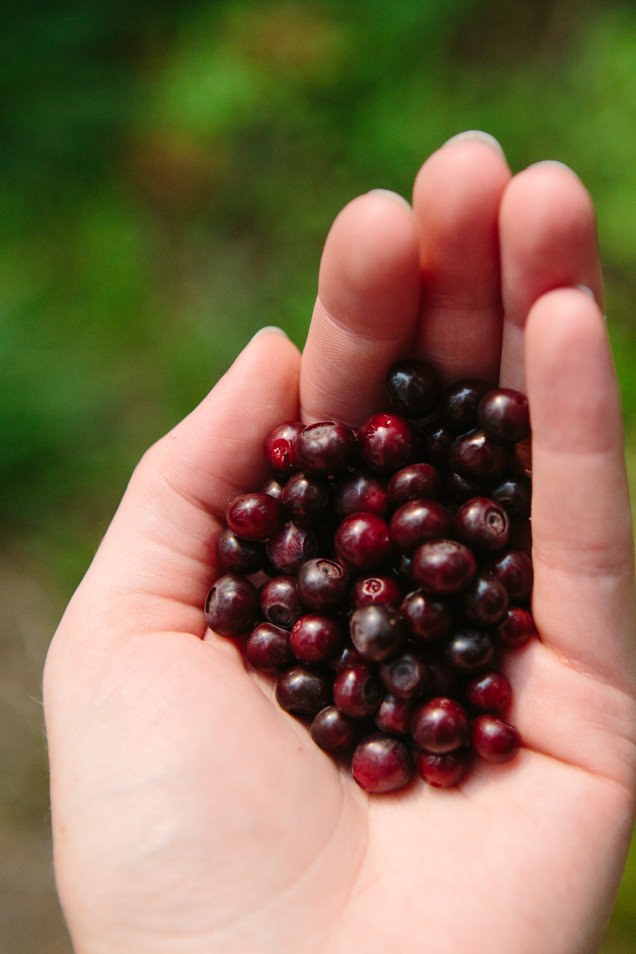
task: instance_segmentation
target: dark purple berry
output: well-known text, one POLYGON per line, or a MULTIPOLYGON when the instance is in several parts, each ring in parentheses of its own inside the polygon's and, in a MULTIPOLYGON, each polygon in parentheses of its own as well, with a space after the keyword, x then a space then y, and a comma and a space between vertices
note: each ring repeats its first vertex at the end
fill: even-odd
POLYGON ((352 773, 355 780, 364 790, 376 794, 396 791, 405 787, 413 776, 413 767, 411 757, 406 746, 398 739, 378 733, 367 738, 358 744, 352 757, 352 773))
POLYGON ((291 475, 283 487, 282 496, 282 502, 290 518, 297 524, 301 526, 311 526, 323 519, 329 504, 329 488, 325 479, 317 475, 300 471, 291 475))
POLYGON ((297 582, 300 598, 308 609, 317 612, 328 612, 341 608, 345 603, 350 589, 350 577, 345 567, 339 562, 320 557, 304 562, 298 571, 297 582))
POLYGON ((353 460, 355 451, 355 437, 351 429, 343 424, 331 421, 313 423, 303 428, 296 441, 296 457, 301 467, 309 472, 323 474, 334 474, 345 469, 353 460))
POLYGON ((529 519, 531 511, 531 486, 529 480, 523 475, 509 478, 501 482, 491 491, 490 495, 507 513, 511 520, 516 522, 529 519))
POLYGON ((497 635, 502 646, 511 649, 517 649, 524 645, 533 637, 537 636, 537 631, 531 612, 521 607, 513 606, 508 609, 504 618, 497 627, 497 635))
POLYGON ((472 730, 472 741, 474 749, 480 757, 490 762, 503 763, 513 759, 521 745, 521 737, 517 728, 494 715, 484 714, 479 716, 474 720, 472 730))
POLYGON ((428 667, 423 657, 416 653, 410 652, 405 652, 384 662, 380 670, 380 676, 383 683, 389 693, 396 697, 404 699, 410 699, 422 694, 427 687, 428 679, 428 667))
POLYGON ((455 516, 455 525, 459 538, 470 547, 479 551, 491 551, 503 549, 507 545, 510 534, 510 522, 507 514, 501 506, 489 498, 478 496, 465 501, 458 509, 455 516))
POLYGON ((519 391, 507 388, 498 388, 490 391, 482 397, 478 410, 478 418, 480 427, 487 433, 495 439, 514 443, 522 440, 528 436, 530 432, 529 407, 527 397, 519 391))
POLYGON ((359 737, 359 728, 357 724, 345 716, 336 706, 330 705, 321 710, 314 718, 310 727, 310 733, 315 743, 323 750, 333 755, 345 755, 353 749, 359 737))
POLYGON ((499 714, 505 710, 509 704, 511 696, 511 688, 508 680, 500 671, 490 669, 476 675, 470 679, 466 685, 465 694, 466 700, 470 708, 479 713, 499 714))
POLYGON ((461 748, 449 752, 437 754, 424 751, 419 752, 416 756, 416 769, 421 778, 433 787, 445 789, 457 786, 467 774, 470 764, 470 750, 466 748, 461 748))
POLYGON ((467 713, 461 705, 453 699, 445 697, 437 697, 424 703, 416 709, 411 725, 411 733, 416 744, 420 748, 433 753, 439 754, 455 750, 463 746, 469 739, 469 726, 467 713))
POLYGON ((209 590, 204 607, 204 613, 206 624, 219 635, 229 637, 239 637, 249 632, 257 619, 260 607, 258 591, 249 580, 242 576, 234 574, 225 574, 218 578, 209 590))
POLYGON ((330 659, 330 666, 335 673, 348 669, 354 668, 359 665, 365 665, 364 659, 350 642, 346 642, 334 658, 330 659))
POLYGON ((260 541, 271 537, 281 526, 283 519, 283 512, 280 502, 268 494, 260 492, 241 494, 232 500, 226 510, 226 521, 229 528, 240 538, 249 541, 260 541))
POLYGON ((335 535, 335 548, 337 556, 344 564, 355 572, 367 574, 384 566, 389 562, 391 555, 391 542, 388 525, 384 519, 377 514, 361 512, 345 517, 339 525, 335 535))
POLYGON ((511 602, 524 600, 529 598, 532 590, 533 580, 533 568, 531 558, 524 550, 510 550, 497 557, 488 567, 488 572, 492 573, 505 587, 511 602))
POLYGON ((252 630, 245 643, 245 655, 249 662, 257 669, 270 672, 280 672, 292 665, 294 661, 294 656, 290 647, 289 632, 281 627, 277 626, 270 622, 260 622, 252 630))
POLYGON ((479 481, 500 478, 510 465, 510 453, 507 446, 500 444, 481 430, 477 430, 470 433, 457 437, 450 446, 449 457, 450 468, 467 477, 479 481))
POLYGON ((360 578, 354 583, 351 594, 351 604, 354 609, 374 604, 384 604, 392 608, 398 608, 402 602, 403 596, 402 588, 396 577, 392 576, 381 575, 360 578))
POLYGON ((466 588, 475 574, 477 566, 474 555, 468 547, 458 541, 441 539, 424 542, 416 551, 413 557, 412 573, 414 579, 422 589, 435 595, 444 596, 457 593, 466 588))
POLYGON ((266 618, 277 626, 290 630, 294 623, 305 611, 298 592, 296 577, 292 575, 286 575, 270 578, 260 589, 260 602, 262 610, 266 618))
POLYGON ((384 604, 371 604, 355 610, 350 618, 349 624, 351 640, 354 646, 365 660, 380 662, 397 652, 404 640, 404 636, 398 611, 384 604))
POLYGON ((397 413, 409 418, 422 418, 428 416, 436 407, 441 397, 441 384, 439 372, 431 365, 414 359, 396 362, 388 371, 385 382, 386 391, 390 408, 397 413))
POLYGON ((459 434, 465 433, 475 428, 478 423, 478 407, 481 400, 490 388, 486 381, 475 378, 467 378, 449 386, 444 395, 442 403, 442 417, 444 422, 454 433, 459 434))
POLYGON ((301 421, 288 421, 276 426, 269 432, 264 441, 263 448, 265 458, 269 467, 278 474, 287 475, 299 468, 296 457, 295 446, 296 439, 304 427, 301 421))
POLYGON ((254 573, 263 567, 265 556, 265 550, 262 542, 245 541, 228 528, 224 528, 219 534, 216 540, 215 548, 216 556, 219 566, 224 572, 249 574, 254 573))
POLYGON ((323 662, 336 655, 344 639, 342 624, 333 618, 321 616, 317 614, 308 614, 299 618, 293 625, 290 636, 290 646, 297 659, 310 663, 323 662))
POLYGON ((261 486, 261 492, 265 493, 273 497, 280 502, 282 502, 282 495, 283 485, 275 477, 271 477, 261 486))
POLYGON ((430 642, 440 639, 448 634, 453 621, 453 613, 448 603, 432 596, 421 590, 412 590, 404 598, 400 606, 400 614, 404 625, 410 635, 419 641, 430 642))
POLYGON ((399 549, 407 553, 412 552, 422 543, 426 540, 441 538, 449 538, 453 532, 453 519, 447 508, 437 501, 425 499, 408 501, 400 506, 392 515, 389 525, 389 530, 392 541, 399 549))
POLYGON ((388 693, 383 696, 382 701, 375 714, 374 721, 377 728, 382 732, 392 735, 406 735, 409 731, 414 709, 414 702, 409 699, 399 698, 388 693))
POLYGON ((318 551, 318 540, 316 534, 312 529, 300 527, 292 521, 287 521, 273 537, 267 543, 267 555, 274 569, 281 575, 288 575, 296 573, 305 562, 315 557, 318 551))
POLYGON ((302 718, 313 718, 317 713, 331 703, 330 682, 325 675, 314 672, 298 664, 290 668, 280 675, 276 687, 276 698, 280 706, 286 711, 302 718))
POLYGON ((456 632, 451 636, 445 647, 446 657, 453 667, 464 672, 470 672, 482 668, 492 660, 494 653, 494 643, 488 632, 476 629, 464 629, 456 632))
POLYGON ((472 582, 469 587, 462 595, 462 610, 468 620, 473 623, 481 625, 490 625, 499 622, 504 616, 508 607, 508 593, 503 584, 494 576, 479 575, 472 582))
POLYGON ((382 515, 387 512, 388 505, 386 485, 383 478, 364 472, 356 472, 342 476, 334 489, 334 507, 337 514, 341 517, 364 511, 382 515))
POLYGON ((380 413, 371 416, 361 427, 358 432, 358 440, 360 457, 373 472, 384 474, 390 474, 410 463, 413 459, 417 445, 417 435, 407 420, 396 414, 380 413))
POLYGON ((373 716, 380 704, 382 697, 382 685, 367 665, 358 665, 351 668, 341 670, 337 675, 333 684, 333 701, 340 711, 349 717, 359 719, 373 716))
POLYGON ((448 456, 450 448, 455 436, 451 429, 444 422, 436 421, 424 427, 420 432, 420 439, 425 459, 430 463, 441 469, 446 469, 448 465, 448 456))
POLYGON ((388 502, 391 507, 396 508, 410 500, 415 500, 424 498, 433 499, 438 496, 441 485, 441 477, 439 471, 431 464, 421 462, 408 465, 395 472, 389 480, 387 487, 388 502))

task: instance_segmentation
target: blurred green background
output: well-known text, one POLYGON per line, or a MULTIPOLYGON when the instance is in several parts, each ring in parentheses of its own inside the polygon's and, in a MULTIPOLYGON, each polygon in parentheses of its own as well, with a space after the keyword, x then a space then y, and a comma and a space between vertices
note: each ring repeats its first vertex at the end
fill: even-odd
MULTIPOLYGON (((199 401, 253 333, 264 324, 281 324, 300 345, 312 309, 321 246, 333 217, 352 196, 379 185, 409 195, 415 173, 426 156, 447 138, 465 128, 483 128, 499 137, 514 171, 542 158, 556 158, 576 168, 595 198, 607 286, 607 306, 624 404, 631 483, 636 467, 636 320, 636 6, 629 2, 518 0, 317 0, 301 2, 122 0, 11 0, 4 7, 0 45, 0 504, 1 540, 0 707, 0 949, 17 954, 69 954, 70 948, 55 901, 49 854, 47 780, 41 709, 41 668, 48 641, 111 516, 134 464, 145 448, 199 401)), ((630 860, 602 954, 625 954, 636 949, 636 859, 630 860)))

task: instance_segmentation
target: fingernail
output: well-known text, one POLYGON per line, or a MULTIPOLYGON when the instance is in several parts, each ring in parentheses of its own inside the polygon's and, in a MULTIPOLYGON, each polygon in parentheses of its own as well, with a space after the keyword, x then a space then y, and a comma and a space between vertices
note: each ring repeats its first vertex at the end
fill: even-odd
POLYGON ((566 171, 577 178, 579 177, 573 169, 565 163, 559 160, 547 159, 535 162, 527 168, 550 167, 557 169, 561 169, 566 171))
POLYGON ((444 146, 457 142, 466 141, 476 141, 489 146, 495 150, 499 155, 505 159, 505 153, 499 141, 493 135, 481 130, 465 130, 453 136, 444 143, 444 146))
POLYGON ((596 297, 593 291, 590 287, 583 284, 579 284, 574 287, 578 290, 586 294, 594 300, 596 300, 596 297))
POLYGON ((412 207, 408 200, 397 192, 388 189, 380 188, 375 188, 369 191, 368 195, 382 195, 387 196, 402 203, 412 213, 412 207))
POLYGON ((252 337, 251 341, 264 334, 277 334, 282 336, 288 339, 288 336, 284 330, 278 326, 272 325, 268 326, 261 327, 252 337))

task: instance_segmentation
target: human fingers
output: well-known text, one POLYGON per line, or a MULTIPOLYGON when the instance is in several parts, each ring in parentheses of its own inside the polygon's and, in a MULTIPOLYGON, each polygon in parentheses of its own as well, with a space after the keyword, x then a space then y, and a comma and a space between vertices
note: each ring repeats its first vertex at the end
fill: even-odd
POLYGON ((408 204, 397 195, 379 190, 358 197, 348 204, 336 218, 327 237, 320 267, 318 294, 302 359, 300 393, 302 417, 307 422, 334 418, 357 427, 371 412, 382 407, 383 382, 387 367, 410 350, 420 301, 419 267, 414 218, 408 204))
POLYGON ((530 310, 526 328, 526 371, 533 432, 533 505, 534 615, 544 643, 571 665, 612 684, 632 690, 634 667, 634 575, 632 526, 623 452, 623 436, 620 400, 606 328, 599 306, 586 294, 576 289, 559 289, 542 296, 530 310))
MULTIPOLYGON (((66 613, 78 622, 80 639, 86 618, 95 618, 96 608, 118 620, 116 631, 121 635, 129 625, 134 630, 164 627, 203 636, 204 629, 202 605, 214 571, 213 541, 227 504, 238 492, 257 488, 267 472, 261 445, 268 431, 283 420, 297 418, 299 352, 284 334, 265 329, 256 335, 200 405, 186 418, 148 450, 134 472, 123 499, 88 572, 66 613), (124 612, 126 606, 136 607, 135 612, 124 612)), ((74 631, 76 627, 64 625, 63 632, 74 631)))
POLYGON ((439 367, 448 382, 470 375, 497 383, 501 335, 501 314, 498 221, 499 204, 511 174, 499 145, 484 133, 468 132, 452 139, 432 155, 422 166, 414 185, 413 204, 418 226, 422 279, 422 306, 415 352, 439 367))
POLYGON ((541 295, 555 288, 582 286, 588 287, 598 302, 602 303, 602 278, 598 250, 594 209, 589 194, 576 174, 561 163, 548 161, 533 165, 514 176, 504 192, 500 212, 501 265, 504 318, 501 370, 501 385, 525 390, 524 353, 524 330, 527 313, 541 295))

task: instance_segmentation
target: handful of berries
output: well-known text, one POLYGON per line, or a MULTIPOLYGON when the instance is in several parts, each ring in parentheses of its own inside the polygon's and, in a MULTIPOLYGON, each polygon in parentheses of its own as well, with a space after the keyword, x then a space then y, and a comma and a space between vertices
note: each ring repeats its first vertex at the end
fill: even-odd
POLYGON ((307 723, 315 743, 339 761, 347 759, 356 782, 371 793, 392 792, 407 785, 416 772, 434 787, 453 787, 463 780, 475 757, 501 763, 513 758, 521 744, 519 731, 504 718, 512 690, 500 667, 504 654, 525 644, 536 632, 531 613, 530 501, 531 483, 526 456, 530 425, 527 399, 522 393, 469 378, 444 389, 434 367, 410 359, 393 365, 386 378, 387 411, 373 414, 357 431, 338 422, 283 422, 266 437, 263 450, 272 476, 259 492, 241 494, 227 505, 226 527, 215 542, 219 575, 204 603, 206 624, 220 636, 239 638, 247 665, 276 677, 276 699, 283 709, 307 723))

